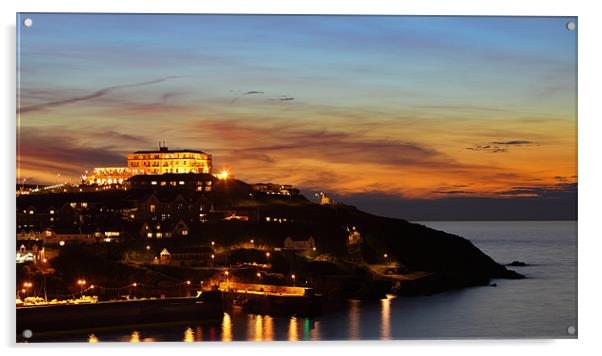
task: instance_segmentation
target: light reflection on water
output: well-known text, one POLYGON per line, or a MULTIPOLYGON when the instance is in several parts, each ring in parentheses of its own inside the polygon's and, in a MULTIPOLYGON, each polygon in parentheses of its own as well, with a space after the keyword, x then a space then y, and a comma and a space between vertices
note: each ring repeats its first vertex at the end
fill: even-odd
POLYGON ((263 320, 261 315, 257 315, 256 317, 255 315, 255 335, 254 340, 257 341, 263 341, 263 320))
POLYGON ((266 315, 265 317, 264 315, 265 331, 265 336, 264 341, 272 341, 274 336, 273 324, 273 320, 272 317, 266 315))
POLYGON ((232 323, 230 315, 228 313, 224 313, 224 315, 222 321, 222 341, 228 342, 232 341, 232 323))
POLYGON ((130 342, 135 343, 140 342, 140 333, 137 331, 133 331, 130 337, 129 343, 130 342))
POLYGON ((193 328, 188 327, 184 332, 184 336, 183 341, 186 342, 194 342, 194 331, 191 329, 193 328))
MULTIPOLYGON (((320 316, 316 319, 307 317, 277 317, 265 315, 246 314, 239 310, 225 312, 219 324, 209 325, 205 324, 193 325, 173 325, 157 326, 146 329, 144 327, 130 332, 116 330, 107 334, 101 333, 100 338, 104 341, 140 342, 173 341, 179 340, 185 342, 216 341, 262 341, 285 340, 291 341, 310 340, 315 341, 325 339, 328 335, 322 335, 320 316), (180 337, 174 337, 177 333, 180 337)), ((356 300, 350 300, 346 309, 347 317, 340 320, 348 327, 347 334, 348 339, 360 339, 361 335, 360 330, 365 326, 362 322, 362 301, 356 300)), ((380 301, 380 307, 381 339, 391 339, 390 312, 391 297, 380 301)), ((101 342, 98 336, 90 333, 87 337, 88 342, 101 342)))
POLYGON ((360 337, 360 305, 361 301, 357 300, 350 300, 349 315, 349 340, 358 340, 360 337))
POLYGON ((289 323, 288 341, 297 341, 298 339, 298 331, 297 318, 295 317, 291 317, 289 323))
POLYGON ((391 306, 391 299, 396 297, 393 295, 387 295, 387 298, 381 300, 381 339, 385 340, 389 340, 391 338, 390 334, 391 328, 390 322, 391 306))

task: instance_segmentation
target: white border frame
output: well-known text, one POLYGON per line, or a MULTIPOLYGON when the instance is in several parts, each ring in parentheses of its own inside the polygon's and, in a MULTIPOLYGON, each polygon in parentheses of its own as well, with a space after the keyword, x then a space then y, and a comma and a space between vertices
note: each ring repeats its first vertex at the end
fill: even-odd
MULTIPOLYGON (((2 242, 6 282, 0 283, 6 313, 3 321, 5 326, 0 334, 8 353, 41 352, 51 354, 82 353, 77 345, 14 345, 14 291, 10 283, 14 283, 13 242, 14 225, 15 143, 15 12, 114 12, 195 13, 331 14, 443 15, 503 15, 578 16, 579 40, 579 200, 579 340, 515 340, 423 341, 375 342, 330 342, 291 344, 287 343, 254 344, 242 343, 231 345, 205 343, 192 348, 182 344, 163 344, 145 345, 144 353, 162 354, 172 347, 180 352, 200 352, 223 353, 255 351, 264 355, 315 352, 316 346, 325 351, 363 354, 376 348, 376 352, 395 352, 414 353, 419 351, 429 354, 456 352, 468 355, 506 355, 526 352, 550 355, 565 355, 573 353, 593 353, 600 333, 600 279, 598 274, 602 235, 597 224, 597 206, 602 199, 599 186, 602 181, 598 152, 602 152, 597 145, 601 132, 599 101, 600 65, 602 57, 599 43, 602 23, 594 1, 569 0, 501 0, 497 1, 441 0, 404 1, 400 0, 335 0, 314 2, 306 0, 242 0, 202 1, 172 0, 152 3, 128 0, 66 1, 6 0, 1 2, 3 51, 1 58, 4 83, 0 97, 4 114, 2 132, 4 136, 2 160, 2 209, 0 215, 4 232, 2 242)), ((99 344, 84 350, 89 355, 105 354, 108 348, 128 348, 133 345, 117 344, 99 344)))

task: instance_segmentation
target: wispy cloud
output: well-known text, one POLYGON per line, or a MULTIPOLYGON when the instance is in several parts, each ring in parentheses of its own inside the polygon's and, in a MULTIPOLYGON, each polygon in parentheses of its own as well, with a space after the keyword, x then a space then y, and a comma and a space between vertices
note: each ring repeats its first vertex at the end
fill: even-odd
POLYGON ((516 186, 511 189, 497 192, 494 193, 499 196, 512 196, 535 197, 557 197, 564 194, 570 193, 572 194, 577 192, 577 183, 573 182, 565 182, 567 183, 548 184, 532 186, 516 186))
POLYGON ((44 103, 27 106, 23 106, 16 109, 20 114, 43 110, 56 107, 81 102, 91 100, 104 96, 116 90, 129 88, 133 88, 145 86, 160 83, 170 79, 179 78, 179 76, 170 76, 162 78, 130 84, 118 85, 108 87, 100 89, 92 93, 86 95, 73 97, 60 100, 46 102, 44 103))
POLYGON ((536 145, 536 143, 531 141, 523 140, 511 140, 507 141, 494 141, 487 144, 477 144, 466 148, 467 150, 487 152, 490 153, 502 153, 510 151, 507 147, 516 147, 529 146, 536 145))
POLYGON ((493 141, 492 144, 501 145, 530 145, 535 144, 535 143, 531 141, 521 140, 513 140, 511 141, 493 141))
POLYGON ((264 91, 258 90, 250 90, 252 91, 247 91, 237 96, 230 101, 230 104, 234 104, 235 103, 241 98, 245 96, 252 95, 257 95, 264 94, 264 91))
POLYGON ((81 131, 74 131, 68 128, 55 126, 47 129, 28 127, 22 128, 17 155, 17 167, 22 171, 20 176, 31 176, 36 182, 43 183, 53 182, 58 174, 72 181, 76 180, 84 171, 95 167, 112 166, 125 166, 127 151, 120 147, 127 145, 145 145, 150 144, 145 137, 120 133, 110 129, 95 129, 87 134, 81 131), (92 141, 92 137, 101 137, 104 144, 92 141))

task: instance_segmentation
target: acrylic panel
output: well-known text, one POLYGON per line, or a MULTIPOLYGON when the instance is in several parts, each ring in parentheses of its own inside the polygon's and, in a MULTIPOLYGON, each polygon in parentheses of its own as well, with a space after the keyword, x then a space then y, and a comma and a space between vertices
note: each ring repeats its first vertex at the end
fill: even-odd
POLYGON ((462 338, 577 338, 577 17, 247 15, 19 13, 17 17, 16 324, 17 342, 88 342, 380 340, 462 338))

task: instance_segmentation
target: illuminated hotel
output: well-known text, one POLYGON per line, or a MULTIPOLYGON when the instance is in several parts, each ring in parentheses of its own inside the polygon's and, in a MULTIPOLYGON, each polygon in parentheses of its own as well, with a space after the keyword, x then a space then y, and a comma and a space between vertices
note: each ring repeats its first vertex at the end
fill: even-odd
POLYGON ((186 174, 187 173, 201 173, 212 174, 212 156, 201 151, 191 150, 177 150, 171 151, 166 147, 160 145, 159 150, 143 151, 138 151, 128 154, 127 160, 128 162, 128 167, 116 167, 94 168, 91 174, 85 173, 82 177, 82 181, 90 185, 101 185, 122 184, 129 178, 136 175, 186 174))
POLYGON ((160 147, 159 151, 138 151, 128 155, 128 168, 134 175, 143 174, 187 173, 206 173, 211 174, 212 168, 212 159, 211 155, 200 151, 186 150, 181 150, 169 151, 167 147, 160 147))

